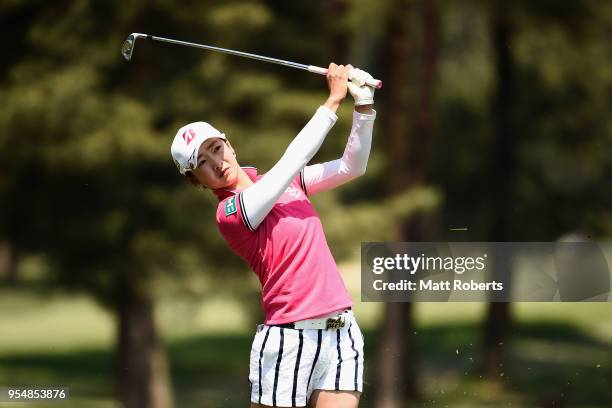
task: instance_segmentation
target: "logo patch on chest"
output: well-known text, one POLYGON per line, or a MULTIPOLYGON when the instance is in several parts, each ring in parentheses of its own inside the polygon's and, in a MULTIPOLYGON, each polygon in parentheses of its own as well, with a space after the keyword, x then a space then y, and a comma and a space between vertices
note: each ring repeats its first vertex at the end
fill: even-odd
POLYGON ((235 203, 236 197, 234 196, 227 200, 225 204, 225 216, 228 216, 236 213, 237 212, 236 201, 235 203))

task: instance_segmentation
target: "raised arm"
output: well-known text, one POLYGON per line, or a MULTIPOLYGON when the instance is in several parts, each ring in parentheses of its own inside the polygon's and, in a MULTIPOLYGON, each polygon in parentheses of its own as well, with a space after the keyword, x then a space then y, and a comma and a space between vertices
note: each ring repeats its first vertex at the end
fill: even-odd
POLYGON ((333 161, 306 166, 303 175, 304 186, 307 194, 311 195, 337 187, 365 173, 371 147, 373 127, 376 113, 372 108, 374 89, 365 85, 365 81, 370 75, 363 71, 355 69, 351 75, 352 82, 348 86, 355 101, 355 109, 351 131, 342 158, 333 161))
POLYGON ((306 192, 309 196, 337 187, 365 173, 371 147, 373 126, 376 113, 373 109, 371 114, 361 113, 357 111, 353 112, 353 123, 343 155, 341 158, 332 161, 306 166, 303 175, 306 192))
POLYGON ((243 191, 240 198, 243 212, 246 216, 247 227, 252 230, 256 229, 272 208, 277 200, 293 180, 317 152, 329 131, 337 119, 335 112, 346 96, 347 92, 348 72, 353 68, 349 65, 345 66, 331 63, 327 77, 330 94, 324 105, 318 108, 315 114, 291 143, 279 161, 257 182, 243 191))

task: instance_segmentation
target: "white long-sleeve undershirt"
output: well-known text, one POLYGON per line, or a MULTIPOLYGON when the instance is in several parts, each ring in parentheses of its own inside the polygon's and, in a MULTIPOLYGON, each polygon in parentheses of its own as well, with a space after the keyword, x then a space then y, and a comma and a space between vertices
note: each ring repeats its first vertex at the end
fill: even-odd
POLYGON ((364 174, 366 170, 371 147, 373 127, 373 125, 376 114, 364 114, 357 112, 353 112, 353 121, 351 131, 342 157, 333 161, 306 166, 304 169, 304 182, 306 189, 308 195, 313 195, 320 192, 330 190, 364 174))
POLYGON ((291 143, 281 158, 262 178, 242 192, 242 209, 248 220, 252 229, 256 229, 265 218, 280 196, 286 189, 303 168, 304 182, 307 194, 312 195, 338 186, 364 173, 366 169, 371 145, 373 125, 376 114, 365 114, 354 112, 352 129, 342 158, 324 163, 306 166, 319 149, 326 136, 337 120, 335 113, 321 105, 310 120, 291 143))

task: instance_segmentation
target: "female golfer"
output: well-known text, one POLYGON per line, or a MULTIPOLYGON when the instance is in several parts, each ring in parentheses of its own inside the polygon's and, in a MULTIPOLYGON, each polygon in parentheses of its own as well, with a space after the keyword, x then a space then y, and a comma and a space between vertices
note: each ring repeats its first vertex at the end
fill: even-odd
POLYGON ((309 200, 310 196, 338 186, 364 173, 370 150, 375 112, 372 108, 374 89, 364 84, 370 75, 349 65, 345 66, 331 63, 327 77, 329 97, 295 138, 277 163, 262 177, 254 167, 239 167, 234 149, 224 134, 205 122, 192 123, 178 130, 171 148, 172 156, 181 173, 192 183, 212 190, 219 199, 216 217, 219 230, 231 248, 249 264, 261 282, 265 323, 258 326, 252 346, 250 361, 251 406, 357 408, 362 387, 363 365, 363 337, 351 310, 352 302, 327 244, 319 217, 309 200), (347 94, 347 87, 355 101, 352 128, 342 158, 330 162, 306 166, 317 151, 337 119, 335 112, 347 94))

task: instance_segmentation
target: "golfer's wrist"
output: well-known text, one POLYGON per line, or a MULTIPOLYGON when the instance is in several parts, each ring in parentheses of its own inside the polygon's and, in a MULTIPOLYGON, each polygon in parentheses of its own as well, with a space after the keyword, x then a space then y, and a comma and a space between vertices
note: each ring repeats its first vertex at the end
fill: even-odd
POLYGON ((374 112, 373 108, 373 104, 370 104, 366 105, 356 105, 355 107, 355 111, 360 113, 367 114, 373 114, 374 112))
POLYGON ((334 112, 336 112, 341 103, 343 99, 338 97, 330 96, 323 105, 334 112))

